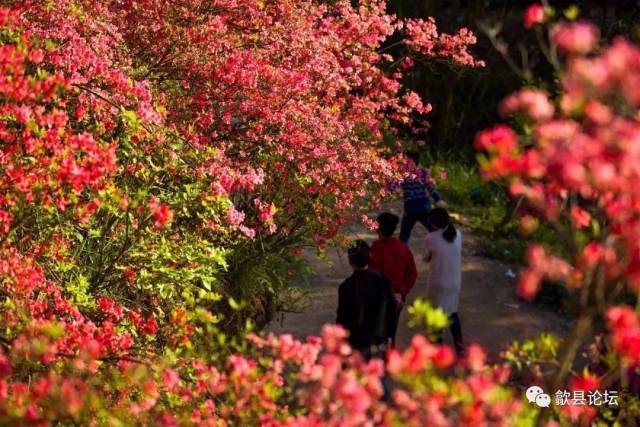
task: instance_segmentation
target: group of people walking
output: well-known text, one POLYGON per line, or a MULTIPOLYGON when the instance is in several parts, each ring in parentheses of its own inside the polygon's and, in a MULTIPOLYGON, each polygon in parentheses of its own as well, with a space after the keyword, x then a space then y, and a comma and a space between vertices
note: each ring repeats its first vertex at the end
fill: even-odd
POLYGON ((423 261, 429 263, 429 277, 424 285, 427 289, 427 298, 449 316, 451 333, 456 351, 460 354, 464 351, 460 320, 457 311, 461 280, 462 233, 455 227, 426 169, 418 167, 418 153, 407 153, 408 178, 397 184, 403 190, 404 208, 399 237, 393 237, 401 218, 386 211, 378 215, 378 239, 370 245, 363 240, 356 240, 348 250, 348 260, 354 272, 339 286, 339 298, 336 323, 344 327, 349 333, 349 344, 367 359, 382 357, 387 348, 395 344, 399 316, 417 279, 417 271, 414 256, 407 244, 416 221, 421 223, 430 231, 423 244, 424 252, 420 254, 423 261))

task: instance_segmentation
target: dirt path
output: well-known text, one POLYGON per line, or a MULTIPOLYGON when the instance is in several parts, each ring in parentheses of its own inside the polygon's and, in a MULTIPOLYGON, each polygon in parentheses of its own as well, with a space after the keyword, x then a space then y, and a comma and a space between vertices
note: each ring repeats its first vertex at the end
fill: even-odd
MULTIPOLYGON (((459 309, 465 343, 479 342, 488 352, 491 360, 495 360, 503 349, 512 341, 536 337, 544 330, 564 336, 568 329, 567 321, 559 315, 544 308, 519 300, 515 292, 516 279, 507 272, 517 272, 517 267, 484 257, 479 253, 477 237, 468 231, 463 230, 464 238, 463 261, 463 278, 459 309)), ((345 254, 332 248, 327 255, 329 262, 317 259, 313 254, 308 255, 316 271, 311 281, 312 298, 310 306, 302 313, 287 313, 282 320, 272 322, 268 330, 278 333, 289 333, 298 338, 319 334, 323 324, 334 322, 337 304, 337 291, 339 284, 352 273, 345 254)), ((409 295, 409 305, 415 298, 424 297, 426 293, 427 265, 422 260, 422 243, 426 235, 426 229, 418 223, 413 231, 409 245, 415 256, 418 269, 418 281, 409 295)), ((397 337, 399 347, 405 347, 415 332, 407 324, 407 310, 403 310, 397 337)), ((352 226, 347 230, 350 235, 372 242, 376 238, 375 234, 359 226, 352 226)), ((400 216, 399 205, 395 204, 387 208, 400 216)), ((450 342, 450 335, 445 333, 445 342, 450 342)))

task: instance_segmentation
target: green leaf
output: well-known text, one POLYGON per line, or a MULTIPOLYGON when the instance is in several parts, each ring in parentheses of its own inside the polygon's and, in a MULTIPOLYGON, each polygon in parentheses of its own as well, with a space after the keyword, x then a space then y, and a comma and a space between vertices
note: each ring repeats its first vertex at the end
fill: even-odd
POLYGON ((241 304, 238 303, 233 297, 229 297, 228 300, 229 306, 234 310, 240 310, 241 308, 241 304))
POLYGON ((135 127, 138 123, 138 119, 136 113, 133 111, 128 110, 123 107, 121 109, 121 115, 124 122, 130 126, 135 127))
POLYGON ((59 324, 55 323, 53 324, 49 324, 45 325, 42 329, 43 334, 48 337, 55 340, 59 338, 64 335, 65 331, 63 327, 59 324))
POLYGON ((102 237, 102 230, 98 228, 94 228, 89 231, 89 236, 93 238, 97 238, 102 237))
POLYGON ((573 21, 578 17, 580 11, 577 5, 574 4, 565 9, 563 13, 566 19, 573 21))
POLYGON ((427 334, 432 334, 438 332, 446 327, 449 323, 449 319, 446 313, 442 310, 433 306, 428 300, 417 299, 409 309, 408 309, 410 317, 409 324, 412 327, 424 327, 427 334))

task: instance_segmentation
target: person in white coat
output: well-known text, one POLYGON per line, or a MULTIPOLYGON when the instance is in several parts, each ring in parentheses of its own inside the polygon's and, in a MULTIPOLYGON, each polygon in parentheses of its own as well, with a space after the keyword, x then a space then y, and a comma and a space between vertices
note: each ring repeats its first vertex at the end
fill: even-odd
POLYGON ((427 296, 434 306, 439 307, 450 317, 450 329, 457 354, 461 354, 464 350, 460 319, 457 313, 462 274, 462 245, 463 237, 461 232, 455 228, 447 211, 443 208, 438 207, 430 211, 429 218, 436 231, 429 233, 426 239, 425 259, 429 264, 429 272, 427 296))

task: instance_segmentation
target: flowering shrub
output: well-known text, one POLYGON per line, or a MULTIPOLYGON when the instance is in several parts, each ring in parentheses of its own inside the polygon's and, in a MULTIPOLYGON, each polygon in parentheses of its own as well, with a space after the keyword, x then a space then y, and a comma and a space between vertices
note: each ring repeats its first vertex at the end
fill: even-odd
MULTIPOLYGON (((372 1, 355 8, 345 1, 326 6, 307 1, 56 1, 6 1, 0 11, 0 264, 2 329, 0 333, 0 423, 24 425, 77 424, 102 425, 252 425, 362 424, 363 420, 423 420, 427 412, 415 404, 432 393, 411 391, 417 374, 433 379, 455 363, 450 350, 417 338, 409 353, 394 354, 393 377, 408 384, 404 393, 397 389, 398 410, 380 403, 382 363, 364 363, 346 347, 343 331, 327 329, 322 345, 316 338, 304 344, 287 337, 241 338, 248 317, 262 324, 293 295, 287 284, 300 246, 315 238, 317 245, 332 237, 371 193, 378 194, 401 171, 392 151, 378 144, 381 134, 430 110, 416 95, 401 90, 401 72, 386 72, 393 59, 375 51, 386 38, 404 25, 384 12, 383 2, 372 1)), ((447 380, 437 401, 442 420, 478 419, 520 407, 499 385, 504 379, 483 368, 480 352, 463 368, 473 371, 475 380, 447 380), (486 393, 471 397, 476 388, 486 393)), ((438 49, 428 55, 462 59, 473 37, 466 31, 463 38, 438 36, 438 49)), ((426 56, 431 38, 411 39, 406 42, 426 56)))
POLYGON ((4 423, 43 425, 56 422, 121 425, 137 424, 160 425, 254 425, 281 426, 337 425, 356 426, 374 422, 389 425, 423 425, 427 422, 437 425, 471 425, 475 423, 492 422, 507 425, 518 417, 531 417, 530 411, 503 386, 509 374, 508 368, 489 369, 485 366, 484 353, 477 347, 471 347, 466 358, 457 362, 451 348, 431 345, 424 337, 416 336, 406 352, 391 352, 388 372, 395 383, 392 406, 383 402, 381 379, 384 369, 382 360, 366 362, 346 344, 344 329, 326 326, 322 338, 309 338, 305 344, 288 336, 261 338, 252 335, 242 354, 231 355, 216 368, 200 358, 157 361, 152 366, 131 358, 109 359, 100 356, 99 344, 87 345, 80 354, 59 360, 55 365, 44 363, 36 370, 42 347, 53 345, 60 336, 52 327, 42 327, 14 346, 9 356, 0 354, 0 419, 4 423), (27 366, 32 367, 30 384, 11 377, 27 366))
MULTIPOLYGON (((550 388, 558 389, 570 375, 574 359, 595 328, 598 319, 608 324, 608 335, 595 346, 592 374, 574 375, 569 385, 573 390, 613 389, 632 390, 638 366, 635 356, 640 349, 638 342, 637 313, 629 307, 617 305, 625 299, 638 299, 637 267, 640 251, 638 235, 639 203, 636 187, 640 128, 636 79, 640 72, 640 47, 623 38, 617 38, 608 46, 599 46, 598 30, 589 22, 579 21, 552 27, 550 52, 556 50, 565 55, 567 66, 561 69, 560 93, 556 99, 541 89, 527 88, 505 99, 500 109, 502 116, 515 118, 511 126, 502 124, 478 134, 475 146, 486 153, 481 159, 483 173, 487 178, 506 180, 514 196, 523 196, 527 206, 522 212, 522 228, 529 233, 542 219, 554 227, 562 247, 552 249, 535 244, 527 251, 528 267, 520 276, 518 291, 523 298, 533 300, 544 280, 562 283, 575 295, 578 307, 574 330, 564 347, 558 366, 546 379, 550 388), (605 371, 619 373, 606 376, 605 371)), ((637 416, 628 393, 621 413, 600 412, 593 405, 558 407, 562 419, 587 426, 597 414, 609 420, 637 416)))
MULTIPOLYGON (((372 198, 374 203, 402 170, 391 148, 379 144, 382 132, 407 125, 430 109, 416 94, 401 89, 402 72, 392 69, 393 57, 376 51, 390 34, 402 30, 404 23, 385 13, 385 3, 371 0, 354 9, 346 0, 327 6, 310 2, 165 0, 112 2, 27 0, 6 3, 2 34, 4 89, 10 96, 3 106, 3 139, 14 144, 3 148, 1 183, 6 192, 0 202, 0 225, 11 248, 43 268, 45 276, 73 294, 72 302, 83 309, 95 310, 98 296, 159 323, 168 322, 177 301, 191 307, 202 306, 221 315, 221 328, 234 333, 244 329, 248 318, 259 326, 301 297, 290 285, 292 278, 305 272, 293 249, 310 242, 321 247, 372 198)), ((417 38, 407 30, 406 42, 424 57, 441 57, 462 61, 474 36, 451 36, 447 46, 442 36, 417 38), (438 44, 436 52, 425 47, 438 44)))
MULTIPOLYGON (((403 165, 379 142, 382 133, 407 124, 431 108, 414 94, 402 91, 400 70, 388 71, 394 59, 376 51, 387 37, 399 30, 413 53, 479 66, 466 49, 476 39, 465 29, 455 36, 438 34, 432 21, 399 21, 385 13, 383 2, 317 4, 310 1, 100 1, 8 1, 0 11, 0 265, 2 330, 0 334, 0 420, 2 424, 175 425, 457 425, 534 423, 540 412, 520 400, 505 366, 487 367, 482 349, 473 345, 459 361, 450 348, 433 344, 418 334, 404 352, 391 350, 386 361, 365 362, 348 347, 343 329, 327 326, 322 337, 299 343, 288 336, 243 336, 247 317, 262 325, 293 296, 287 284, 301 245, 312 239, 322 246, 373 195, 380 195, 403 165), (382 401, 382 381, 394 384, 390 401, 382 401)), ((531 299, 544 279, 564 282, 580 296, 575 331, 548 383, 578 391, 628 386, 636 367, 640 329, 635 311, 615 303, 624 292, 638 293, 638 201, 635 194, 639 48, 621 38, 595 55, 598 32, 587 23, 579 22, 552 31, 555 46, 568 57, 558 103, 539 90, 527 89, 504 100, 503 115, 520 115, 522 129, 503 125, 478 135, 478 147, 486 151, 485 175, 509 180, 513 194, 526 196, 529 213, 554 224, 567 246, 561 254, 536 245, 529 250, 530 265, 519 281, 522 296, 531 299), (588 373, 570 375, 574 357, 596 319, 605 320, 610 333, 594 352, 596 365, 588 373)), ((591 406, 565 406, 548 413, 563 422, 590 422, 596 415, 610 421, 636 415, 632 404, 625 410, 602 412, 591 406)), ((442 327, 443 316, 428 316, 426 304, 412 309, 412 321, 442 327)), ((555 358, 554 341, 542 340, 537 345, 555 358)), ((527 346, 512 351, 512 361, 527 355, 527 346)), ((547 17, 536 12, 530 25, 540 25, 547 17)), ((400 68, 408 71, 413 60, 404 57, 400 68)))

